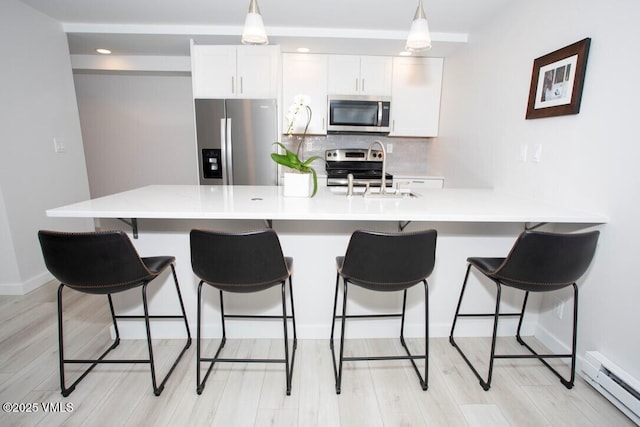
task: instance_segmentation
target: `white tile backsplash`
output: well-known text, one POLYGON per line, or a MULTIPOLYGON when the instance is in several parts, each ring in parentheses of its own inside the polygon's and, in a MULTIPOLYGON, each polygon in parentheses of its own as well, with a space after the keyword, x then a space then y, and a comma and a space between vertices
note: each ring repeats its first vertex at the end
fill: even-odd
MULTIPOLYGON (((373 141, 378 140, 385 144, 393 144, 392 153, 387 153, 387 171, 392 174, 410 176, 442 175, 437 166, 437 158, 436 139, 428 138, 401 138, 376 135, 306 135, 301 150, 303 160, 316 155, 324 159, 325 150, 343 148, 368 148, 373 141)), ((284 135, 282 141, 284 145, 293 150, 303 137, 299 135, 288 136, 284 135)), ((314 165, 319 174, 324 175, 324 161, 315 161, 314 165)))

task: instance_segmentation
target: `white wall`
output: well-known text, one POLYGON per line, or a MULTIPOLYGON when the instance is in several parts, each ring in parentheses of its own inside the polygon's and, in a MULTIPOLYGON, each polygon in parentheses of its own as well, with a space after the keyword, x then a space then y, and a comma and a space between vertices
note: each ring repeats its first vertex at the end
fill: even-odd
MULTIPOLYGON (((640 294, 633 257, 638 251, 635 244, 640 238, 637 220, 640 216, 640 204, 637 187, 640 182, 640 171, 636 164, 640 151, 637 140, 637 102, 640 97, 640 87, 637 78, 640 60, 634 49, 640 3, 628 0, 616 0, 606 4, 593 0, 516 2, 472 36, 468 48, 447 60, 443 98, 441 149, 448 185, 469 186, 484 182, 506 191, 525 194, 547 201, 602 212, 610 216, 610 223, 603 227, 597 255, 590 271, 580 284, 580 321, 578 342, 579 352, 597 349, 640 379, 640 333, 635 325, 640 294), (524 120, 533 60, 586 37, 592 37, 581 110, 578 115, 530 120, 524 120), (542 144, 542 163, 520 162, 519 153, 522 144, 528 144, 530 154, 534 145, 542 144)), ((560 338, 566 345, 570 303, 561 323, 548 312, 542 317, 540 335, 549 339, 560 338)))
POLYGON ((74 77, 91 194, 94 198, 151 184, 198 184, 195 145, 195 134, 191 80, 189 75, 130 73, 76 73, 74 77))
POLYGON ((59 23, 14 0, 3 0, 0 4, 0 56, 3 60, 0 72, 2 87, 0 102, 0 139, 2 146, 0 162, 0 234, 3 238, 0 248, 3 259, 0 270, 0 293, 24 293, 46 282, 50 277, 45 269, 37 237, 37 230, 43 228, 87 229, 91 224, 84 220, 52 221, 45 216, 46 209, 82 200, 88 197, 88 185, 67 41, 59 23), (62 139, 66 148, 66 153, 54 154, 53 137, 62 139))
POLYGON ((18 265, 14 248, 10 225, 8 221, 7 211, 2 191, 2 187, 0 184, 0 271, 2 271, 0 287, 4 287, 8 284, 17 284, 20 280, 20 274, 18 269, 18 265))

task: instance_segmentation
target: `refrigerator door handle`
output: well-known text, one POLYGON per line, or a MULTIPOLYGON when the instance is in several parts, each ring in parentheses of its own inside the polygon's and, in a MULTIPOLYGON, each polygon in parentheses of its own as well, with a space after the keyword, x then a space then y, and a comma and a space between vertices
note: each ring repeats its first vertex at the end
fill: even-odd
POLYGON ((226 119, 222 118, 220 121, 220 138, 221 156, 220 160, 222 164, 220 166, 222 169, 222 184, 227 186, 227 173, 228 169, 227 158, 226 130, 226 119))
POLYGON ((232 185, 234 184, 233 180, 233 176, 232 147, 233 146, 232 141, 232 133, 231 131, 232 127, 232 123, 231 118, 226 118, 226 137, 227 135, 226 144, 226 164, 227 184, 232 185))

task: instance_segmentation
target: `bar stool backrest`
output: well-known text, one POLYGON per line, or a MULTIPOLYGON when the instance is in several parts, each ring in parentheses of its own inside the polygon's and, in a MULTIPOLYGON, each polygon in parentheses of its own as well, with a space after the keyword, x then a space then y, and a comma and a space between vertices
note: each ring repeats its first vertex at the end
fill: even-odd
POLYGON ((74 233, 40 230, 38 234, 45 262, 46 267, 57 280, 70 287, 83 292, 103 294, 117 292, 152 280, 157 274, 151 272, 144 264, 130 240, 124 232, 119 230, 102 232, 79 232, 74 233))
POLYGON ((279 240, 275 231, 270 229, 240 233, 230 233, 197 229, 190 232, 191 247, 191 260, 193 271, 199 278, 212 285, 231 292, 252 292, 267 285, 284 281, 290 276, 283 254, 279 240))
POLYGON ((599 235, 599 231, 580 233, 564 234, 530 231, 522 232, 502 264, 492 275, 510 285, 526 290, 535 291, 555 289, 569 285, 577 281, 587 270, 594 256, 599 235))
POLYGON ((427 230, 415 232, 397 233, 391 233, 357 230, 352 234, 340 273, 344 277, 353 282, 371 289, 385 291, 393 291, 405 289, 427 278, 434 269, 437 234, 436 230, 427 230))

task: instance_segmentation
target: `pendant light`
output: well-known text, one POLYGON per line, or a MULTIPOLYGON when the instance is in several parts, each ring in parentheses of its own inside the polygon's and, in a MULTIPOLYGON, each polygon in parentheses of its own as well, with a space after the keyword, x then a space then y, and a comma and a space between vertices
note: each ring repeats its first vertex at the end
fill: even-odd
POLYGON ((242 43, 245 44, 256 44, 254 45, 268 44, 268 40, 263 22, 257 2, 257 0, 251 0, 245 22, 245 24, 242 36, 242 43))
POLYGON ((415 14, 407 40, 405 49, 414 52, 431 49, 431 37, 430 37, 428 25, 426 17, 422 4, 422 0, 420 0, 415 14))

